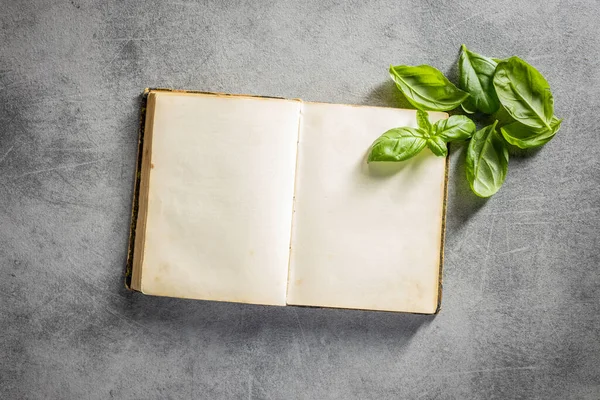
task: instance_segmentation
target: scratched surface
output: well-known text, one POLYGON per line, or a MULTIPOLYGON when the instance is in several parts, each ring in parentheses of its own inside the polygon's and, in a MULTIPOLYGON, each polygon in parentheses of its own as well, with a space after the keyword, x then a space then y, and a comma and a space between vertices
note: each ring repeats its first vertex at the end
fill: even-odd
POLYGON ((106 0, 4 1, 0 13, 0 398, 5 399, 503 399, 600 399, 600 134, 597 118, 600 101, 600 10, 595 1, 373 1, 369 2, 299 1, 221 2, 211 5, 190 1, 106 0), (140 92, 146 87, 168 87, 301 98, 314 101, 404 106, 385 74, 389 63, 432 64, 454 77, 458 48, 463 41, 473 50, 497 57, 520 55, 538 67, 550 81, 556 98, 556 113, 565 119, 560 134, 540 151, 512 157, 507 182, 495 197, 485 202, 471 195, 463 177, 464 147, 452 148, 443 310, 437 317, 326 309, 279 308, 146 297, 123 289, 140 92))

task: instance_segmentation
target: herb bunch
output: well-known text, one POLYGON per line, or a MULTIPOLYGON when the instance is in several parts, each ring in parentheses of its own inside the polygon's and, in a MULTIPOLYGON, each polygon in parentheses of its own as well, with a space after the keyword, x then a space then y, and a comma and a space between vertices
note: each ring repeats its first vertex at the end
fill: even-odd
POLYGON ((549 84, 539 71, 518 57, 514 56, 503 60, 484 56, 470 51, 463 44, 458 62, 459 72, 459 83, 458 87, 448 80, 441 71, 428 65, 412 66, 390 66, 390 75, 397 87, 417 110, 418 128, 402 127, 391 129, 381 135, 372 145, 368 158, 368 162, 383 161, 404 161, 414 156, 427 146, 436 156, 447 156, 447 142, 470 139, 466 159, 466 176, 473 192, 480 197, 489 197, 499 190, 507 175, 510 145, 525 149, 541 146, 551 140, 560 128, 562 120, 554 115, 554 103, 549 84), (431 124, 427 111, 449 111, 460 107, 466 113, 471 115, 481 122, 488 120, 495 121, 479 130, 471 119, 464 115, 454 115, 431 124))

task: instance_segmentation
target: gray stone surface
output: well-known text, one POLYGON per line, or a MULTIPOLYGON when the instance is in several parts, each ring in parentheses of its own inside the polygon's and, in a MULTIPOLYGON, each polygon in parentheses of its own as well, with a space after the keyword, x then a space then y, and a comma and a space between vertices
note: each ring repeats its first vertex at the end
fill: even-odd
POLYGON ((597 116, 600 105, 600 11, 596 1, 351 1, 265 1, 233 2, 77 0, 39 1, 2 0, 0 15, 0 399, 370 399, 600 399, 600 143, 597 116), (432 64, 454 76, 459 46, 464 42, 475 51, 500 57, 518 54, 537 66, 546 75, 555 93, 557 114, 565 119, 560 134, 540 151, 511 158, 508 181, 495 197, 485 202, 471 195, 464 179, 464 148, 454 146, 452 154, 443 308, 437 317, 342 310, 269 307, 147 297, 124 290, 123 285, 132 188, 140 94, 144 87, 169 87, 302 98, 307 100, 378 105, 404 105, 386 76, 389 63, 432 64))

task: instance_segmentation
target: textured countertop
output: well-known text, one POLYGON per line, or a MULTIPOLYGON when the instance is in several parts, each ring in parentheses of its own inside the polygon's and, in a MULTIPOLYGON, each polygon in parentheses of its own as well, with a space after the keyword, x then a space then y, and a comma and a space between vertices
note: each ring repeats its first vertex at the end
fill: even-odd
POLYGON ((600 9, 595 1, 348 1, 263 1, 245 2, 143 1, 21 1, 3 0, 0 15, 0 399, 474 399, 600 399, 600 133, 597 117, 600 106, 600 9), (460 44, 496 58, 517 54, 536 66, 548 78, 555 96, 556 114, 565 119, 557 137, 539 151, 511 158, 508 179, 499 193, 486 202, 472 195, 464 178, 464 146, 452 147, 442 312, 437 317, 330 309, 283 308, 147 297, 123 289, 135 158, 140 94, 145 87, 166 87, 299 98, 314 101, 396 106, 405 105, 386 75, 388 64, 432 64, 453 77, 460 44))

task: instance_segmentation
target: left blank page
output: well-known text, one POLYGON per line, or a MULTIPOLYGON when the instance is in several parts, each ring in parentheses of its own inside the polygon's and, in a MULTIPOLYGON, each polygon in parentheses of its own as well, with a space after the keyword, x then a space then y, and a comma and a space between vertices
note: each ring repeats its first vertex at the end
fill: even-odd
POLYGON ((302 105, 301 101, 245 97, 163 92, 151 92, 148 96, 155 96, 150 177, 141 284, 141 291, 147 294, 200 299, 278 305, 285 305, 299 118, 302 105))

